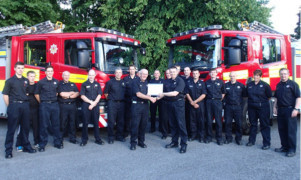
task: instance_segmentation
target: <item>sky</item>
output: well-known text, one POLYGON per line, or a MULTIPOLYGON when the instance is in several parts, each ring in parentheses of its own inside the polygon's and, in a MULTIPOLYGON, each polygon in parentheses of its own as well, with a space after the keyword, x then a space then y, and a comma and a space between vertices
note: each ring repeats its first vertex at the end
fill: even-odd
POLYGON ((270 19, 272 23, 272 25, 275 30, 280 32, 284 34, 292 34, 294 33, 294 29, 298 26, 296 24, 298 20, 297 12, 298 13, 301 9, 301 0, 269 0, 269 3, 266 5, 269 7, 275 7, 272 10, 270 19))

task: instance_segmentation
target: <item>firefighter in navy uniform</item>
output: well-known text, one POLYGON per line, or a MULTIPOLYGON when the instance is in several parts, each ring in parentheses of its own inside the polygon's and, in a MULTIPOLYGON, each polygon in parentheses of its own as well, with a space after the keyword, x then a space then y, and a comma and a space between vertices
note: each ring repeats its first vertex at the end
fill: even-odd
POLYGON ((63 142, 64 135, 65 135, 67 131, 69 135, 69 142, 75 144, 77 143, 76 136, 76 129, 75 124, 77 112, 76 102, 76 98, 80 95, 78 89, 75 84, 69 81, 70 77, 70 72, 66 71, 64 71, 62 75, 63 80, 59 82, 58 90, 59 96, 58 101, 59 99, 60 110, 61 124, 60 122, 61 132, 61 141, 63 142), (69 129, 66 128, 69 127, 69 129))
MULTIPOLYGON (((28 71, 27 73, 27 77, 29 81, 28 92, 29 103, 30 109, 30 122, 32 123, 32 127, 34 142, 34 147, 37 148, 38 148, 39 140, 39 103, 35 97, 34 94, 35 89, 37 84, 35 83, 35 79, 36 75, 34 71, 28 71)), ((20 145, 22 144, 21 139, 22 129, 21 129, 18 135, 16 145, 18 151, 23 151, 23 147, 20 145)))
POLYGON ((257 131, 258 122, 258 118, 260 121, 260 129, 263 139, 263 145, 261 149, 266 150, 270 148, 270 143, 271 139, 270 134, 269 118, 270 114, 269 100, 272 96, 272 92, 270 86, 265 82, 261 81, 262 71, 260 70, 255 70, 253 74, 254 74, 254 81, 251 82, 247 84, 246 90, 248 99, 248 115, 251 125, 250 129, 249 142, 245 145, 249 146, 253 146, 255 144, 257 131))
POLYGON ((289 79, 289 73, 288 69, 284 68, 279 71, 281 80, 277 85, 275 95, 276 101, 274 108, 274 113, 277 114, 278 128, 279 133, 281 142, 281 147, 274 150, 277 152, 285 152, 287 157, 291 157, 295 156, 297 144, 297 115, 300 111, 301 101, 300 95, 300 91, 299 87, 297 83, 289 79))
POLYGON ((204 81, 199 80, 200 72, 196 69, 192 71, 193 75, 193 79, 192 81, 188 81, 186 85, 186 97, 190 105, 189 108, 190 116, 189 121, 190 119, 190 127, 191 137, 187 140, 191 141, 195 140, 198 138, 199 142, 204 142, 205 133, 205 129, 204 106, 204 99, 206 96, 207 92, 204 81))
POLYGON ((126 86, 125 93, 125 104, 126 104, 124 112, 124 136, 125 138, 129 135, 130 131, 131 113, 132 97, 132 93, 133 81, 138 79, 139 77, 135 75, 136 71, 136 69, 134 65, 130 65, 129 68, 129 75, 123 78, 124 82, 126 86))
POLYGON ((59 81, 57 79, 53 78, 54 71, 52 66, 46 66, 45 71, 46 77, 38 82, 35 91, 35 95, 36 99, 40 102, 39 110, 40 130, 40 136, 39 151, 44 153, 45 149, 46 144, 47 146, 48 140, 48 134, 47 132, 48 130, 50 126, 53 132, 54 146, 55 147, 62 150, 63 146, 61 139, 60 132, 60 111, 59 106, 57 101, 58 89, 58 85, 59 81))
POLYGON ((223 145, 222 136, 222 101, 224 97, 225 93, 224 83, 221 79, 217 79, 217 70, 215 69, 211 69, 210 72, 211 79, 210 79, 205 83, 207 90, 206 102, 207 132, 206 143, 210 143, 212 140, 213 134, 212 129, 212 125, 213 117, 215 118, 216 126, 216 136, 217 144, 219 145, 223 145))
POLYGON ((143 69, 139 72, 141 77, 137 80, 133 82, 133 86, 132 93, 133 91, 132 101, 132 105, 131 109, 132 111, 131 132, 131 142, 130 150, 136 150, 137 140, 138 138, 138 144, 141 148, 145 148, 148 146, 144 143, 145 139, 145 132, 149 115, 149 111, 148 100, 154 103, 156 102, 156 98, 150 97, 152 96, 147 95, 148 89, 147 84, 148 70, 144 69, 143 69))
MULTIPOLYGON (((162 132, 162 114, 161 109, 162 101, 159 100, 154 103, 151 103, 150 106, 150 114, 151 126, 150 133, 152 133, 156 131, 156 117, 157 111, 158 109, 159 115, 159 131, 162 132)), ((155 70, 154 73, 154 79, 151 79, 149 82, 149 84, 161 84, 163 83, 163 79, 160 78, 160 72, 159 70, 155 70)))
MULTIPOLYGON (((192 136, 191 132, 190 121, 190 104, 188 100, 187 99, 186 97, 185 102, 185 116, 186 128, 189 139, 190 140, 191 140, 191 136, 192 136)), ((189 67, 185 67, 184 70, 184 76, 179 76, 184 80, 185 84, 185 87, 188 82, 192 82, 193 80, 194 79, 190 76, 191 74, 191 69, 189 67)))
MULTIPOLYGON (((162 116, 161 131, 162 135, 161 139, 166 139, 169 132, 169 130, 170 124, 169 126, 170 121, 169 112, 170 108, 170 104, 168 100, 167 101, 167 97, 163 97, 161 100, 161 110, 162 116)), ((163 92, 167 92, 167 88, 168 90, 169 88, 170 83, 169 82, 171 78, 170 74, 170 70, 168 69, 165 71, 166 79, 163 80, 163 92)))
POLYGON ((179 135, 181 138, 181 143, 180 153, 185 153, 187 149, 187 139, 188 139, 187 135, 185 119, 185 104, 184 100, 185 84, 184 80, 178 76, 177 70, 175 66, 170 69, 171 76, 170 85, 166 92, 163 92, 163 93, 159 95, 159 99, 164 98, 162 97, 167 97, 170 104, 170 107, 169 114, 171 122, 170 121, 170 126, 172 137, 172 142, 164 147, 168 148, 174 148, 178 147, 178 143, 179 135))
POLYGON ((242 133, 242 128, 241 123, 243 107, 243 97, 245 96, 246 92, 245 86, 241 83, 236 81, 236 74, 235 72, 231 72, 229 76, 230 76, 230 81, 225 84, 225 90, 226 92, 224 100, 225 102, 224 114, 225 126, 225 134, 226 138, 224 143, 227 144, 231 143, 233 138, 232 135, 232 121, 234 118, 235 124, 235 134, 236 134, 235 138, 235 142, 239 145, 241 145, 242 133))
POLYGON ((101 87, 99 83, 95 81, 96 72, 93 69, 88 72, 88 80, 86 81, 82 84, 80 94, 83 101, 82 105, 83 117, 83 118, 82 139, 80 145, 80 146, 84 146, 87 144, 88 138, 88 125, 91 120, 92 120, 93 126, 94 131, 95 143, 99 145, 103 145, 105 143, 100 139, 99 127, 98 123, 100 114, 99 110, 99 106, 98 104, 101 98, 102 92, 101 87))
POLYGON ((13 147, 13 142, 15 131, 19 124, 21 125, 22 132, 20 135, 23 148, 23 152, 35 153, 37 151, 32 148, 28 139, 30 124, 30 109, 28 99, 27 93, 28 95, 28 87, 29 83, 28 79, 27 79, 22 76, 24 69, 24 63, 18 62, 14 65, 15 75, 6 81, 2 94, 3 94, 4 101, 7 106, 8 121, 7 122, 7 131, 5 143, 5 158, 9 159, 13 157, 12 153, 13 147))
POLYGON ((113 144, 116 136, 117 141, 125 142, 125 140, 123 136, 124 128, 124 115, 125 85, 124 80, 121 79, 122 73, 122 69, 120 68, 116 68, 115 71, 115 78, 114 78, 107 82, 105 88, 104 93, 108 101, 108 125, 107 129, 108 133, 108 142, 109 144, 113 144), (116 135, 115 135, 114 130, 115 122, 116 124, 116 135))

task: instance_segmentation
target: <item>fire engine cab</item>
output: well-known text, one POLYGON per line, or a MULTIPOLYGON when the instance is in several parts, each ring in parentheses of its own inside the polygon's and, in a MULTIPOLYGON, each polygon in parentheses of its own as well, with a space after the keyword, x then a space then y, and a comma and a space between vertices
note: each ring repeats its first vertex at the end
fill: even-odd
MULTIPOLYGON (((296 72, 292 66, 297 64, 292 59, 291 40, 289 35, 284 35, 261 23, 255 21, 249 25, 246 21, 240 24, 241 31, 223 30, 221 25, 215 25, 202 28, 196 28, 188 31, 175 34, 173 37, 166 42, 170 49, 169 54, 169 66, 174 65, 180 65, 182 69, 187 66, 191 68, 200 70, 200 78, 205 81, 209 79, 209 70, 216 67, 218 74, 218 78, 226 81, 230 81, 229 74, 231 71, 235 71, 237 75, 237 80, 242 83, 245 84, 252 80, 253 71, 257 69, 261 69, 263 73, 262 80, 268 83, 274 92, 276 88, 276 84, 280 81, 279 70, 284 67, 289 69, 291 76, 296 72)), ((244 108, 243 128, 245 133, 248 133, 249 125, 247 115, 247 103, 245 103, 244 108)), ((274 116, 271 112, 271 118, 274 116)), ((299 58, 295 58, 296 62, 299 58)))
MULTIPOLYGON (((137 39, 136 41, 133 36, 116 31, 99 27, 90 28, 89 32, 75 33, 61 33, 65 26, 61 23, 54 24, 49 21, 29 27, 25 27, 22 25, 16 25, 0 28, 0 94, 3 89, 6 80, 15 74, 13 69, 15 62, 20 61, 25 63, 25 70, 23 75, 26 77, 26 73, 31 70, 36 72, 36 82, 45 77, 45 67, 50 64, 54 67, 54 78, 61 80, 63 71, 70 71, 70 81, 76 83, 79 90, 82 83, 87 80, 88 70, 92 68, 96 70, 96 76, 95 80, 100 83, 103 91, 106 83, 110 78, 114 77, 114 71, 116 67, 121 67, 126 75, 128 66, 133 64, 138 68, 138 54, 145 55, 145 50, 137 39)), ((106 102, 104 96, 100 102, 100 108, 99 127, 107 127, 106 102)), ((0 98, 0 117, 6 117, 6 107, 2 98, 0 98)))

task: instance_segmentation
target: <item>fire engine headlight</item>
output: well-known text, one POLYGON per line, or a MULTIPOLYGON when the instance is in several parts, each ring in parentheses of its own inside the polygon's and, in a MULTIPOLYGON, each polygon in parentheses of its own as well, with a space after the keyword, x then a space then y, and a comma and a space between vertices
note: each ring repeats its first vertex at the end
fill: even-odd
POLYGON ((176 39, 173 39, 171 42, 171 44, 176 44, 176 39))
POLYGON ((197 35, 192 35, 191 38, 191 40, 196 40, 197 39, 197 35))
POLYGON ((123 39, 121 38, 116 39, 118 40, 118 43, 122 43, 123 41, 123 39))
POLYGON ((138 46, 138 41, 134 41, 134 45, 137 46, 138 46))

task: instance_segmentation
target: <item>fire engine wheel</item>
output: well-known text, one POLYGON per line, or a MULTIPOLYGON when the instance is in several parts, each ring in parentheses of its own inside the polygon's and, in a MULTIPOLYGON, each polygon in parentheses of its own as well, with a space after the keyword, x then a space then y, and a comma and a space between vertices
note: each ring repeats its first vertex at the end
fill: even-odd
POLYGON ((242 128, 243 134, 248 135, 250 132, 250 126, 251 126, 248 116, 248 104, 246 103, 244 103, 243 112, 242 124, 242 128))

